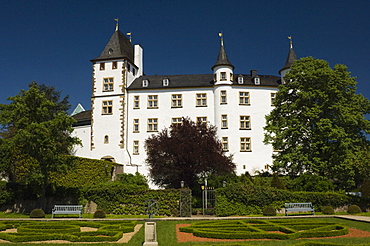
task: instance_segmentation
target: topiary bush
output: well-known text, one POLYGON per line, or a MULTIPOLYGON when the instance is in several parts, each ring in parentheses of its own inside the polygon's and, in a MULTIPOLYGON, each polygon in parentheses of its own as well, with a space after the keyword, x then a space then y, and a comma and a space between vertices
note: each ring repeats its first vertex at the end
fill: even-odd
POLYGON ((348 208, 347 212, 351 214, 361 213, 362 212, 359 206, 355 205, 350 205, 348 208))
POLYGON ((45 212, 41 209, 35 209, 33 210, 32 210, 30 214, 30 218, 45 218, 45 212))
POLYGON ((106 213, 102 210, 96 210, 93 216, 95 218, 106 218, 106 213))
POLYGON ((266 216, 276 216, 276 210, 272 207, 265 207, 263 210, 263 215, 266 216))
POLYGON ((323 206, 325 207, 321 207, 323 208, 321 209, 323 214, 334 214, 335 213, 333 207, 331 206, 323 206))

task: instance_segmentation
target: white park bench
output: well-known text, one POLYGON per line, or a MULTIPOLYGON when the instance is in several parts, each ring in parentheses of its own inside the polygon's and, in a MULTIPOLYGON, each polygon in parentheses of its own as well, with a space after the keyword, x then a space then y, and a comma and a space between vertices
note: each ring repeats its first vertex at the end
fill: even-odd
POLYGON ((315 213, 314 208, 311 202, 307 203, 285 203, 284 208, 285 206, 285 213, 287 217, 288 215, 288 213, 291 212, 312 212, 313 214, 315 213))
POLYGON ((80 219, 82 217, 82 213, 83 207, 82 205, 55 205, 53 209, 52 210, 52 218, 54 218, 54 215, 63 214, 78 214, 80 219))

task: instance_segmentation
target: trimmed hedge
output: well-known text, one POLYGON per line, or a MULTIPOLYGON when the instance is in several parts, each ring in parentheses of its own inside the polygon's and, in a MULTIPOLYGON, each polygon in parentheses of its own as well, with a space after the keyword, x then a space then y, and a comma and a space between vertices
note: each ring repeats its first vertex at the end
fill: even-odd
POLYGON ((263 207, 270 206, 276 209, 281 209, 284 207, 284 203, 289 202, 311 202, 316 207, 326 206, 339 207, 350 203, 353 198, 344 194, 329 192, 293 192, 286 190, 278 189, 270 187, 254 186, 246 186, 242 184, 236 184, 223 188, 217 189, 216 204, 216 216, 246 215, 251 214, 261 214, 263 207))
POLYGON ((180 231, 184 232, 193 233, 194 236, 210 238, 225 239, 278 239, 282 240, 302 238, 319 237, 328 237, 348 234, 350 230, 345 226, 340 224, 327 222, 323 222, 311 220, 291 220, 287 221, 279 220, 231 220, 227 221, 217 221, 195 222, 190 226, 180 228, 180 231), (273 232, 278 230, 278 233, 273 232))
POLYGON ((89 222, 69 221, 47 222, 22 221, 17 223, 4 221, 5 222, 0 222, 0 225, 5 224, 9 229, 9 226, 13 226, 18 229, 18 233, 0 233, 0 239, 7 240, 13 242, 43 241, 48 240, 65 240, 73 242, 98 242, 117 241, 122 237, 123 233, 132 232, 136 224, 136 221, 109 221, 95 222, 97 221, 89 222), (91 227, 98 228, 98 231, 81 232, 79 228, 82 227, 91 227))

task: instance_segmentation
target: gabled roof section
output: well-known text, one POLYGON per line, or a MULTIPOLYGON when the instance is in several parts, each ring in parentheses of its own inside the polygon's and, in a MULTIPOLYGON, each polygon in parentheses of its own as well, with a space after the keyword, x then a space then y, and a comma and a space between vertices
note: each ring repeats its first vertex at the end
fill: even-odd
POLYGON ((218 56, 217 60, 213 67, 212 66, 212 71, 216 66, 220 66, 224 65, 232 67, 233 70, 234 68, 234 67, 228 59, 223 43, 223 41, 222 41, 218 56))
MULTIPOLYGON (((159 89, 192 88, 201 88, 208 87, 212 88, 214 85, 213 74, 199 74, 195 75, 160 75, 146 76, 142 76, 134 80, 132 84, 128 88, 128 90, 140 90, 159 89), (167 78, 171 81, 168 86, 163 86, 163 78, 167 78), (142 87, 142 81, 146 78, 149 82, 147 87, 142 87)), ((271 75, 259 75, 260 79, 260 86, 265 86, 278 87, 281 82, 279 77, 271 75)), ((238 84, 237 78, 232 85, 239 86, 255 86, 255 85, 250 74, 237 75, 242 76, 244 80, 243 84, 238 84)))
POLYGON ((71 115, 72 116, 84 111, 85 111, 85 110, 81 104, 79 102, 78 104, 74 110, 73 111, 71 115))
POLYGON ((88 111, 83 111, 72 116, 77 122, 74 125, 73 123, 73 127, 80 126, 91 125, 91 110, 86 110, 88 111))
POLYGON ((290 36, 290 47, 286 61, 285 65, 284 66, 279 72, 280 75, 282 73, 280 72, 286 69, 289 69, 293 63, 295 59, 296 61, 297 59, 297 57, 294 51, 291 38, 290 36))
POLYGON ((92 61, 92 62, 105 60, 120 59, 125 58, 133 64, 134 58, 134 50, 132 45, 129 39, 117 28, 111 37, 100 56, 90 61, 92 61))

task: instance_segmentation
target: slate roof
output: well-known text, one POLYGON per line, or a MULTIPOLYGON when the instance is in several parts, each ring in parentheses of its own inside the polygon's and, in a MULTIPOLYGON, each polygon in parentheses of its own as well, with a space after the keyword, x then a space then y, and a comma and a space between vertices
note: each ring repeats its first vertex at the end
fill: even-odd
MULTIPOLYGON (((128 90, 140 90, 155 89, 178 88, 183 88, 206 87, 214 87, 213 74, 198 74, 196 75, 162 75, 142 76, 134 80, 132 84, 128 88, 128 90), (142 80, 147 79, 149 83, 147 87, 142 87, 142 80), (165 78, 169 79, 169 86, 163 86, 163 79, 165 78)), ((258 75, 260 78, 260 85, 255 86, 268 86, 277 87, 281 82, 279 77, 271 75, 258 75)), ((251 74, 242 74, 244 80, 244 84, 238 84, 238 74, 234 74, 234 78, 233 85, 244 86, 242 85, 254 86, 251 74)))
POLYGON ((129 39, 118 29, 113 33, 113 34, 104 49, 100 56, 90 61, 92 61, 92 62, 96 61, 105 60, 120 59, 124 58, 129 59, 130 63, 134 64, 134 50, 132 45, 129 39))
POLYGON ((73 123, 73 127, 79 126, 90 125, 91 125, 91 110, 87 110, 79 113, 72 116, 77 122, 74 125, 73 123))
POLYGON ((231 66, 233 70, 234 68, 234 67, 228 59, 224 46, 225 45, 221 45, 217 60, 213 67, 212 66, 212 70, 217 66, 224 65, 231 66))
POLYGON ((285 65, 284 66, 279 72, 280 75, 282 73, 280 72, 286 69, 290 68, 294 61, 295 60, 297 60, 297 57, 294 51, 292 44, 291 44, 288 54, 285 65))

